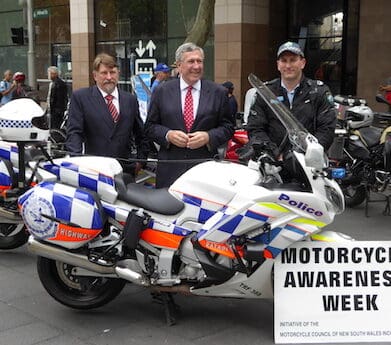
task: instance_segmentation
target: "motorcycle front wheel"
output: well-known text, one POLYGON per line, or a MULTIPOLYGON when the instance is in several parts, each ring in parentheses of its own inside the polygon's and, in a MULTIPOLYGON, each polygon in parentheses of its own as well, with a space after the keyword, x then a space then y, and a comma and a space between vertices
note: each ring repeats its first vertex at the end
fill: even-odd
POLYGON ((344 195, 345 201, 346 206, 351 208, 359 205, 366 200, 366 189, 364 185, 359 184, 355 185, 351 184, 344 184, 340 186, 344 195))
POLYGON ((122 290, 126 284, 125 280, 114 278, 83 276, 76 276, 72 273, 74 266, 57 261, 42 257, 38 257, 37 262, 38 275, 41 282, 48 293, 56 300, 62 304, 72 308, 84 310, 97 308, 106 304, 113 300, 122 290))
POLYGON ((4 223, 0 223, 0 249, 3 250, 15 249, 23 245, 27 242, 29 235, 24 224, 4 223))

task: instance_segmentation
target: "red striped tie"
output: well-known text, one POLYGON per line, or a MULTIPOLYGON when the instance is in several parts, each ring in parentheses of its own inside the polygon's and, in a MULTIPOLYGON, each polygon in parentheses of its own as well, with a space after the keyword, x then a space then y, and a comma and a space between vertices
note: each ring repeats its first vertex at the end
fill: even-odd
POLYGON ((194 121, 193 108, 192 88, 192 87, 193 86, 188 86, 187 91, 185 98, 184 111, 184 120, 187 131, 188 132, 189 132, 192 126, 194 121))
POLYGON ((113 97, 110 93, 109 95, 106 95, 105 98, 107 101, 107 105, 110 113, 113 119, 114 123, 118 122, 119 116, 119 114, 115 106, 112 101, 113 101, 114 95, 113 97))

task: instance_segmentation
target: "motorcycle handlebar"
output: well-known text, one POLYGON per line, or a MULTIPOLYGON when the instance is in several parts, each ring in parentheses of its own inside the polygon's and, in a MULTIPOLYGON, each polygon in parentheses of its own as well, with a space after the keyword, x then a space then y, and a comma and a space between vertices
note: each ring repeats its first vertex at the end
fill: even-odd
POLYGON ((365 99, 358 98, 354 98, 349 96, 346 97, 341 95, 338 95, 334 96, 334 102, 335 102, 342 105, 350 106, 367 105, 367 103, 365 99))

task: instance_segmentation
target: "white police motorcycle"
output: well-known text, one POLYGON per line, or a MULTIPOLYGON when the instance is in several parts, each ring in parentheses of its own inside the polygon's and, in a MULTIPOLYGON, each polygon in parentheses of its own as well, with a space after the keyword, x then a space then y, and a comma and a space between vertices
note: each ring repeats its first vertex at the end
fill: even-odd
POLYGON ((347 236, 336 232, 322 231, 323 227, 332 222, 335 216, 344 210, 344 198, 338 184, 328 176, 328 164, 321 145, 306 131, 258 78, 251 74, 249 80, 287 129, 292 147, 292 154, 296 175, 295 182, 285 183, 281 178, 270 156, 262 154, 246 166, 230 162, 209 161, 195 166, 184 174, 168 189, 152 190, 138 184, 125 185, 121 167, 115 159, 98 157, 80 157, 62 158, 39 163, 38 175, 41 170, 54 174, 56 180, 39 183, 19 198, 20 211, 30 235, 28 248, 38 255, 37 267, 40 280, 49 294, 60 303, 76 309, 87 309, 101 306, 116 298, 126 283, 130 282, 159 293, 167 310, 172 311, 172 292, 202 296, 246 298, 271 298, 273 294, 273 260, 286 248, 298 241, 347 241, 347 236))

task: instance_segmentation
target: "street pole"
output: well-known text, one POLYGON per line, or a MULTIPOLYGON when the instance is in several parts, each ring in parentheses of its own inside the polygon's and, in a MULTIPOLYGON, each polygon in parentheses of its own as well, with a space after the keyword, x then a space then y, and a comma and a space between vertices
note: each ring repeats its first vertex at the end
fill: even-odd
POLYGON ((28 42, 28 50, 27 54, 28 62, 28 77, 29 85, 35 90, 37 86, 36 80, 35 65, 34 39, 33 20, 33 8, 32 4, 33 0, 27 0, 27 20, 28 42))

